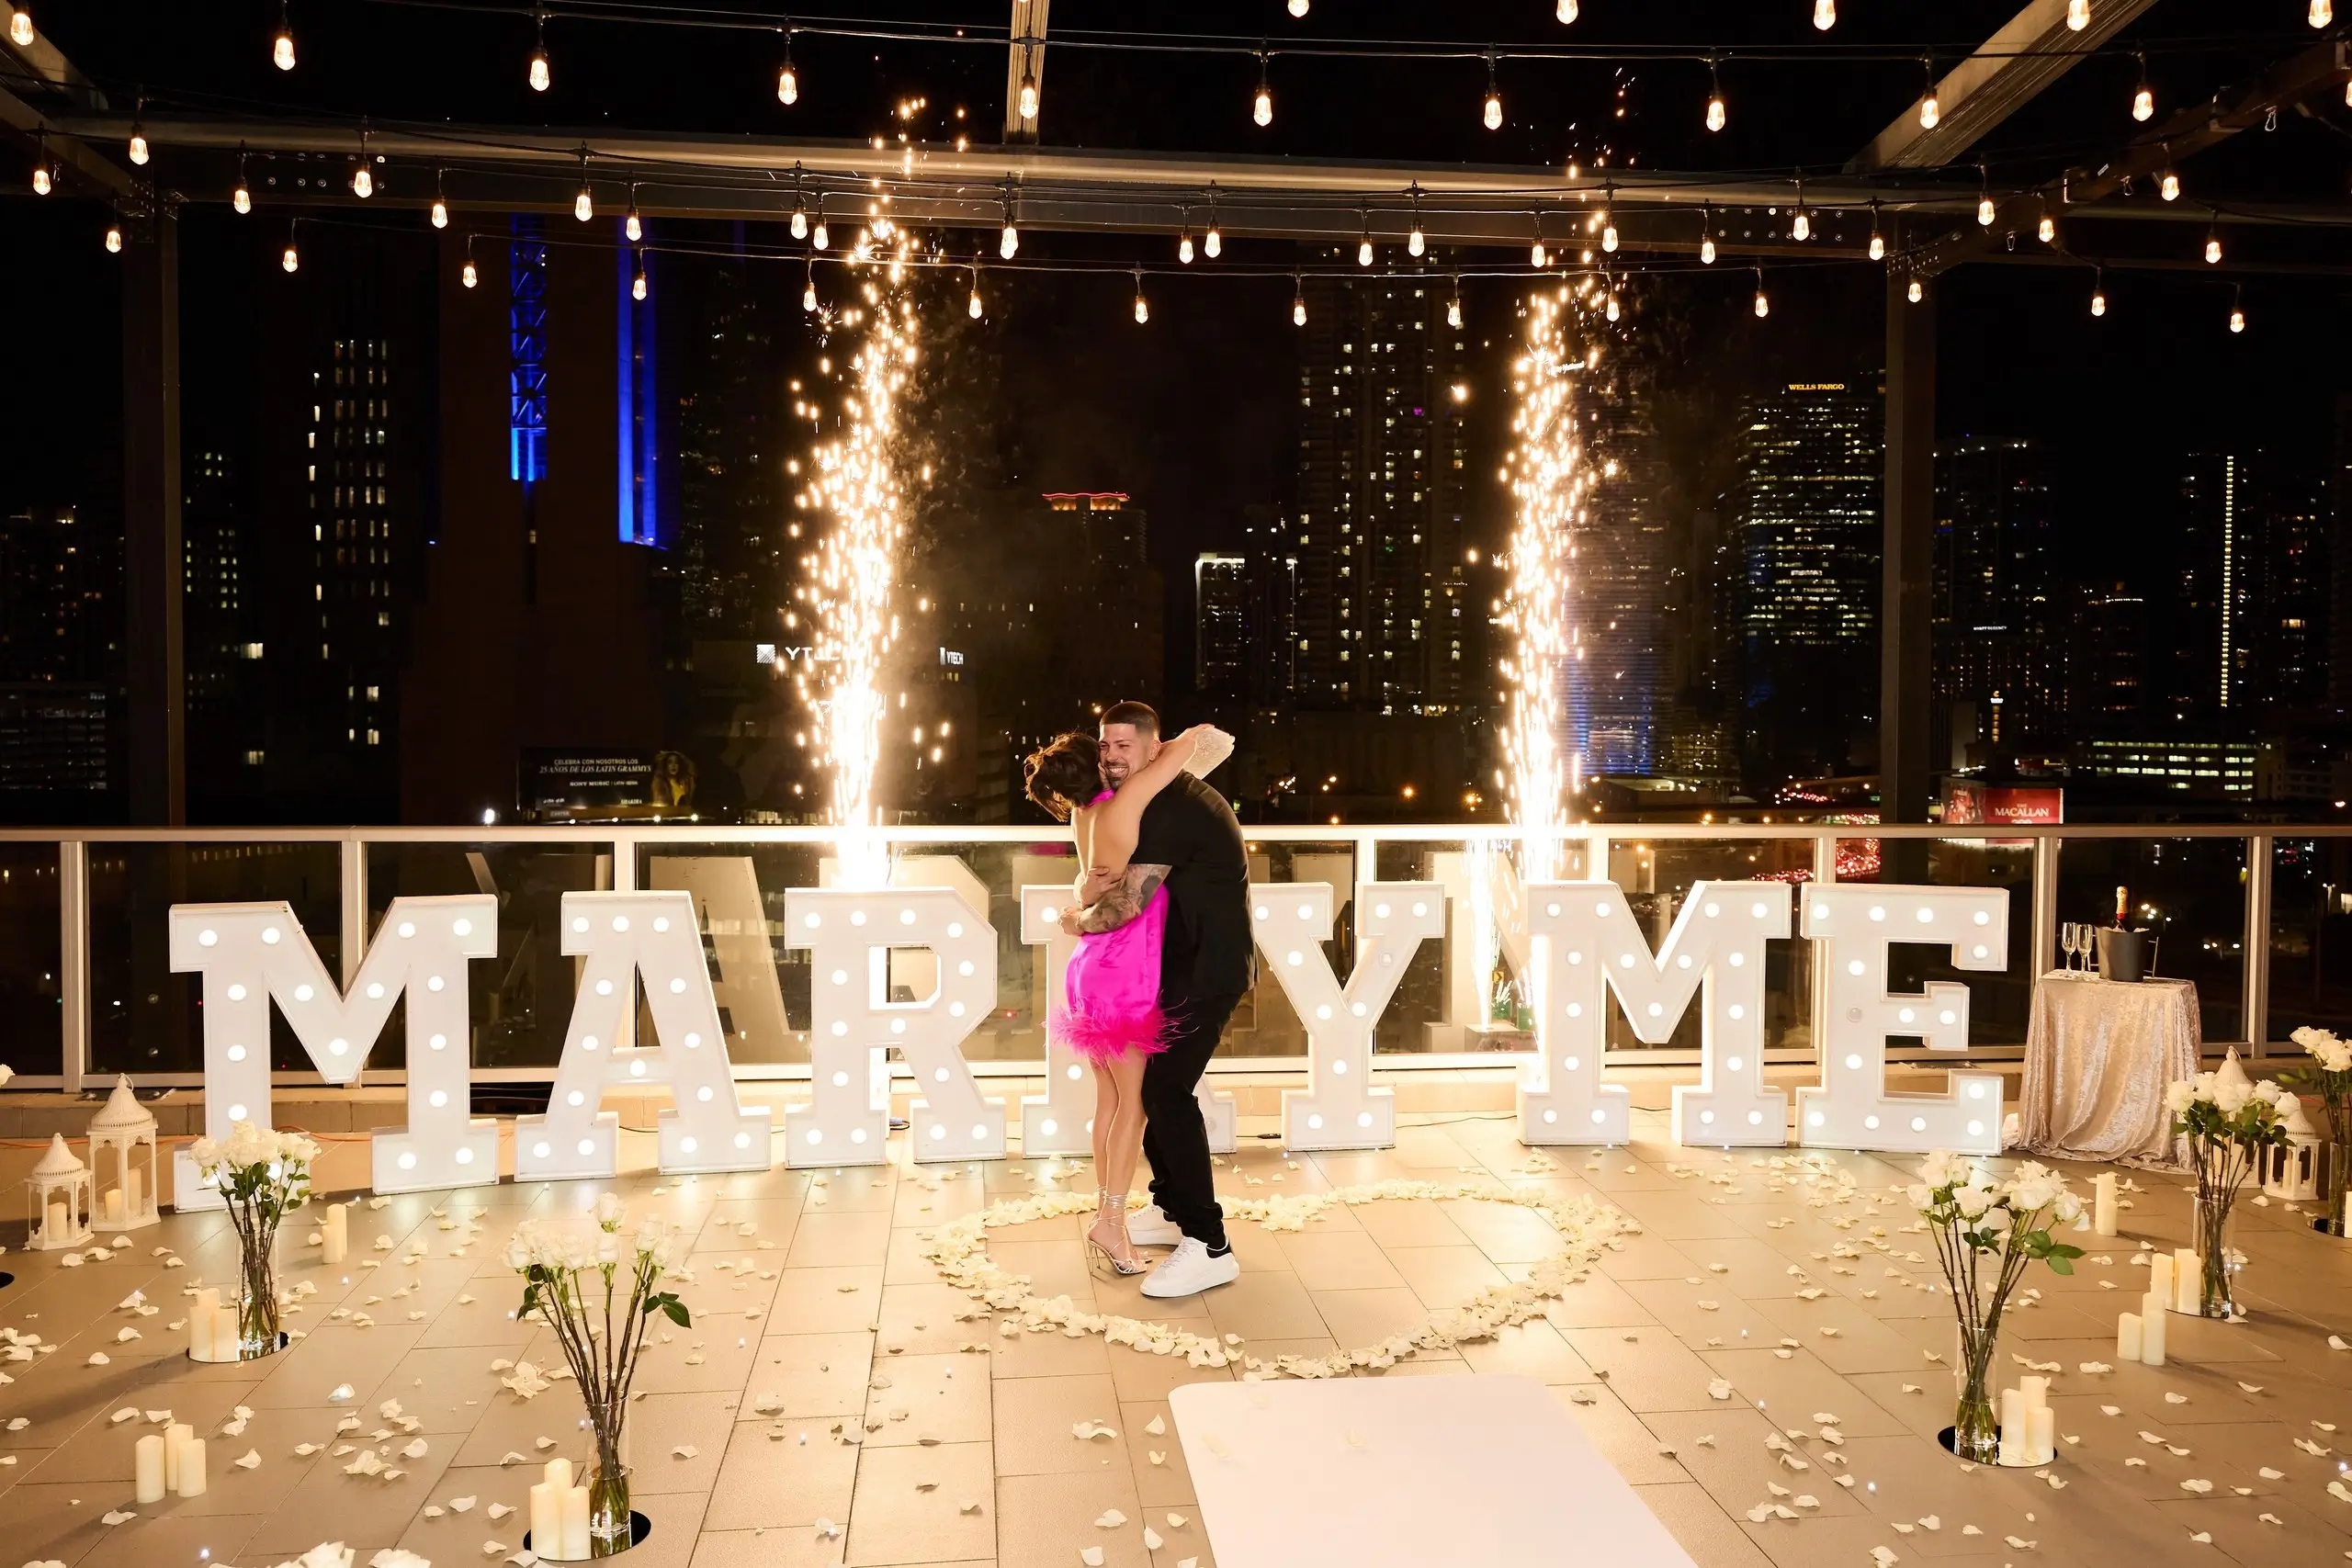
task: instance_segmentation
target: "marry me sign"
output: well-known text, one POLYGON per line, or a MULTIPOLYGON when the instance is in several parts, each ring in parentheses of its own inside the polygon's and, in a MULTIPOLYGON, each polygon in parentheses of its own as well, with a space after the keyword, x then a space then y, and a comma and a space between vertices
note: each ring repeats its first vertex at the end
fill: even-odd
MULTIPOLYGON (((1944 1093, 1891 1095, 1884 1082, 1888 1038, 1918 1038, 1939 1051, 1967 1048, 1968 992, 1959 984, 1891 992, 1888 962, 1895 943, 1929 944, 1961 969, 1999 970, 2007 960, 2007 893, 2000 888, 1824 886, 1795 889, 1775 882, 1694 883, 1662 947, 1653 951, 1622 890, 1610 882, 1536 882, 1519 889, 1513 919, 1536 1007, 1535 1053, 1520 1058, 1519 1134, 1529 1145, 1617 1145, 1629 1140, 1629 1095, 1603 1079, 1607 1009, 1614 1003, 1642 1042, 1664 1043, 1692 1005, 1700 1009, 1702 1056, 1696 1081, 1672 1089, 1672 1135, 1685 1145, 1775 1146, 1787 1143, 1788 1100, 1762 1074, 1766 942, 1792 936, 1793 912, 1817 962, 1814 1024, 1821 1082, 1795 1090, 1798 1143, 1886 1152, 1999 1152, 1998 1076, 1954 1071, 1944 1093)), ((514 1121, 517 1180, 615 1176, 619 1118, 602 1105, 606 1090, 665 1089, 672 1103, 658 1118, 659 1168, 678 1173, 768 1169, 779 1134, 787 1166, 831 1167, 884 1162, 892 1055, 916 1078, 910 1139, 919 1162, 1004 1157, 1007 1102, 982 1095, 961 1045, 996 1003, 997 933, 966 888, 792 888, 786 896, 786 942, 811 954, 811 1076, 808 1101, 772 1114, 740 1102, 692 897, 684 891, 573 892, 562 896, 561 952, 579 959, 579 986, 547 1112, 514 1121), (927 950, 937 977, 929 996, 893 998, 892 950, 927 950), (650 1031, 629 1026, 640 987, 650 1031)), ((176 906, 169 913, 172 969, 201 974, 207 1134, 224 1140, 237 1120, 270 1127, 269 1022, 274 1005, 327 1083, 355 1082, 396 1002, 406 999, 407 1124, 371 1137, 373 1186, 385 1192, 448 1189, 497 1179, 498 1129, 469 1115, 469 963, 496 954, 495 899, 470 896, 395 898, 347 989, 338 987, 285 902, 176 906)), ((1257 948, 1306 1029, 1307 1085, 1283 1094, 1283 1142, 1300 1150, 1383 1147, 1395 1142, 1394 1093, 1371 1082, 1375 1029, 1420 943, 1444 938, 1446 891, 1432 881, 1355 886, 1357 958, 1343 984, 1328 958, 1338 895, 1320 882, 1251 886, 1257 948)), ((1046 1092, 1022 1100, 1023 1150, 1033 1156, 1083 1151, 1093 1094, 1073 1057, 1048 1047, 1046 1092)), ((1058 987, 1072 942, 1056 919, 1068 887, 1023 887, 1022 940, 1048 949, 1047 984, 1058 987)), ((183 1209, 209 1200, 183 1153, 175 1156, 183 1209)), ((1213 1140, 1231 1148, 1232 1106, 1205 1096, 1213 1140)))

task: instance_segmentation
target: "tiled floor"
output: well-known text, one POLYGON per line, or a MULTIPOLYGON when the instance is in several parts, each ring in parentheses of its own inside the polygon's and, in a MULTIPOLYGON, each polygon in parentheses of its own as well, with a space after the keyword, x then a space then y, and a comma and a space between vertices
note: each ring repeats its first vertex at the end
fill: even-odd
MULTIPOLYGON (((2322 1563, 2352 1557, 2352 1484, 2331 1495, 2351 1445, 2352 1335, 2352 1245, 2315 1236, 2279 1204, 2243 1203, 2249 1325, 2171 1319, 2173 1364, 2084 1374, 2081 1363, 2112 1359, 2114 1314, 2136 1302, 2138 1239, 2185 1244, 2188 1205, 2177 1179, 2143 1174, 2124 1229, 2069 1279, 2037 1270, 2001 1348, 2004 1382, 2022 1357, 2055 1362, 2061 1455, 2047 1475, 1958 1469, 1933 1441, 1951 1414, 1950 1322, 1929 1255, 1899 1207, 1870 1204, 1901 1172, 1878 1156, 1829 1156, 1819 1176, 1759 1157, 1667 1147, 1660 1116, 1641 1112, 1634 1148, 1532 1162, 1503 1117, 1462 1117, 1403 1129, 1395 1150, 1291 1160, 1257 1140, 1219 1174, 1232 1190, 1265 1195, 1406 1176, 1452 1180, 1464 1171, 1606 1199, 1645 1227, 1536 1323, 1386 1375, 1521 1373, 1544 1380, 1704 1568, 1870 1563, 1872 1548, 1950 1564, 2322 1563), (1767 1501, 1789 1503, 1797 1520, 1747 1518, 1767 1501), (1765 1444, 1786 1430, 1798 1470, 1765 1444)), ((1056 1179, 1091 1190, 1084 1167, 1015 1161, 986 1167, 621 1181, 629 1197, 693 1232, 692 1329, 663 1332, 648 1356, 631 1435, 639 1506, 655 1523, 639 1568, 1073 1564, 1098 1545, 1109 1568, 1212 1568, 1179 1442, 1148 1432, 1178 1382, 1219 1376, 1082 1337, 1001 1337, 921 1259, 919 1234, 946 1217, 1056 1179), (1091 1419, 1120 1435, 1080 1442, 1071 1424, 1091 1419)), ((64 1269, 51 1255, 11 1253, 0 1322, 56 1347, 0 1367, 0 1563, 272 1564, 324 1540, 412 1550, 442 1565, 499 1562, 520 1547, 526 1491, 542 1450, 586 1456, 577 1397, 564 1382, 526 1404, 498 1385, 493 1359, 558 1359, 548 1337, 512 1320, 519 1292, 498 1246, 514 1219, 592 1200, 579 1186, 510 1185, 355 1210, 352 1266, 323 1269, 289 1228, 288 1280, 315 1283, 289 1353, 247 1366, 199 1367, 177 1354, 182 1290, 229 1277, 233 1258, 219 1216, 171 1217, 108 1260, 64 1269), (130 1502, 133 1442, 165 1408, 209 1438, 210 1491, 101 1521, 130 1502), (349 1476, 327 1445, 345 1411, 373 1433, 389 1399, 419 1422, 425 1450, 394 1481, 349 1476), (138 1289, 162 1310, 148 1318, 117 1306, 138 1289), (254 1411, 241 1438, 218 1435, 240 1404, 254 1411)), ((1090 1278, 1071 1220, 992 1232, 996 1258, 1085 1303, 1245 1337, 1257 1356, 1324 1352, 1389 1334, 1545 1255, 1549 1234, 1527 1211, 1476 1202, 1396 1202, 1336 1211, 1298 1235, 1237 1229, 1245 1272, 1235 1285, 1148 1315, 1135 1283, 1090 1278)))

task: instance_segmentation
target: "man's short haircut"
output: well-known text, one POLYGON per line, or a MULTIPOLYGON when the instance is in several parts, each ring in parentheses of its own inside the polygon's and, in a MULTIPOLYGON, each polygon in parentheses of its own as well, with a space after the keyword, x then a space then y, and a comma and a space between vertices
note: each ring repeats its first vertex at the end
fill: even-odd
POLYGON ((1114 703, 1103 711, 1099 724, 1105 728, 1114 725, 1131 725, 1141 738, 1157 739, 1160 732, 1158 712, 1148 705, 1137 701, 1125 700, 1114 703))

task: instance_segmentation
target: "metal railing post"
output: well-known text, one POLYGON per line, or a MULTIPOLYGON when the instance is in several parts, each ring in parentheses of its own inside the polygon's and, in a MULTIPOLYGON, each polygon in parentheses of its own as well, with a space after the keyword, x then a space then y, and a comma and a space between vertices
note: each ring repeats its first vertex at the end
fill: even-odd
POLYGON ((1813 859, 1812 876, 1815 883, 1824 885, 1834 884, 1837 880, 1837 861, 1838 829, 1832 828, 1815 833, 1813 838, 1813 859))
POLYGON ((84 841, 69 840, 59 844, 61 1070, 64 1095, 72 1099, 82 1092, 88 1063, 90 1043, 87 847, 84 841))
POLYGON ((2268 994, 2274 836, 2267 833, 2251 834, 2246 844, 2245 929, 2243 1024, 2251 1056, 2260 1057, 2268 1055, 2268 994))
POLYGON ((340 843, 341 984, 347 992, 355 983, 361 967, 369 933, 369 907, 365 841, 350 837, 340 843))
POLYGON ((2030 988, 2056 960, 2059 924, 2056 907, 2062 840, 2054 833, 2046 833, 2036 836, 2031 872, 2031 945, 2027 979, 2030 988))

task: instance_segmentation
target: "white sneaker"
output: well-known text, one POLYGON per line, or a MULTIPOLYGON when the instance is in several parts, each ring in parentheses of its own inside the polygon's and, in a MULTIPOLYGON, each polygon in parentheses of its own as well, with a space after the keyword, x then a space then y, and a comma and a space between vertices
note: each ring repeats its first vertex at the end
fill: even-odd
POLYGON ((1239 1275, 1238 1258, 1229 1250, 1222 1257, 1211 1257, 1204 1241, 1186 1236, 1170 1255, 1150 1272, 1140 1288, 1144 1295, 1160 1299, 1188 1296, 1231 1282, 1239 1275))
POLYGON ((1183 1240, 1183 1234, 1155 1204, 1128 1211, 1126 1217, 1129 1240, 1134 1246, 1175 1247, 1183 1240))

